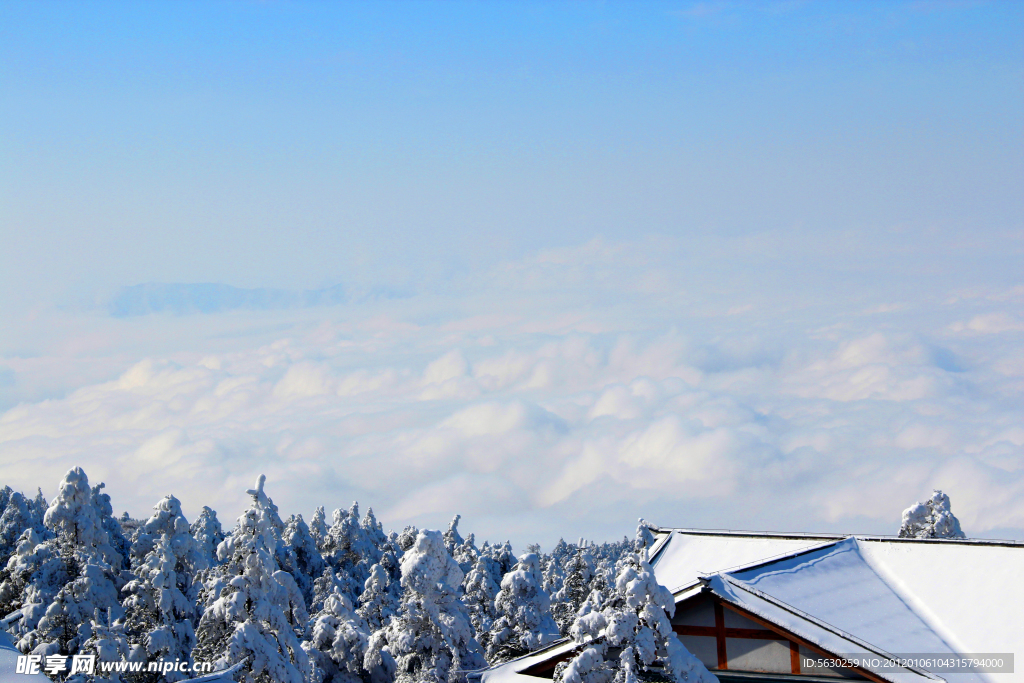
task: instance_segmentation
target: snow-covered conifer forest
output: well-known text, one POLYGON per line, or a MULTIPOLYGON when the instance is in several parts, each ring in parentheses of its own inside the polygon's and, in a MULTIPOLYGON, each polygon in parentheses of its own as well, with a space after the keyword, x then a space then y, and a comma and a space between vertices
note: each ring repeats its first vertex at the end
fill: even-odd
MULTIPOLYGON (((701 682, 715 679, 674 635, 669 620, 674 609, 671 593, 657 582, 646 555, 654 537, 642 521, 635 539, 603 544, 560 541, 548 554, 533 545, 517 558, 508 542, 477 542, 473 534, 461 535, 458 515, 444 532, 414 528, 385 532, 371 509, 336 509, 330 518, 321 506, 308 523, 301 515, 282 516, 261 476, 249 493, 251 504, 233 524, 224 525, 210 506, 188 521, 173 494, 156 501, 148 520, 117 516, 102 483, 92 486, 81 467, 68 471, 49 503, 40 492, 32 499, 5 486, 0 494, 0 615, 20 652, 45 656, 91 654, 103 661, 145 662, 164 661, 213 662, 216 670, 232 669, 231 679, 253 683, 463 683, 469 673, 513 659, 566 636, 580 643, 575 655, 556 669, 555 680, 570 683, 701 682)), ((113 680, 147 683, 187 680, 189 673, 144 671, 110 674, 113 680)), ((53 679, 87 683, 102 675, 52 673, 53 679)))

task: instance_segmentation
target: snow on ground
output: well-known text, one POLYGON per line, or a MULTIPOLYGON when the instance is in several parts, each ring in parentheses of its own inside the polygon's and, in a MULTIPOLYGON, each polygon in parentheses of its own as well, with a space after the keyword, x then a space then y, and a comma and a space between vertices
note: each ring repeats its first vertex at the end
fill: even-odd
POLYGON ((28 683, 32 681, 46 682, 50 680, 42 673, 30 675, 16 673, 17 658, 21 653, 17 651, 10 635, 5 630, 0 630, 0 683, 28 683))

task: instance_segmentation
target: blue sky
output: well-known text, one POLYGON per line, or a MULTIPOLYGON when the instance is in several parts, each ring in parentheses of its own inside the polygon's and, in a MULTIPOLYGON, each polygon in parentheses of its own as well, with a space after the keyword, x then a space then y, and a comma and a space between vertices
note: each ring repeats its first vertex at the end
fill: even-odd
POLYGON ((666 524, 886 531, 906 505, 945 485, 968 531, 1024 537, 1021 337, 1024 138, 1024 11, 1018 3, 950 2, 872 3, 242 3, 0 4, 0 238, 0 462, 22 488, 54 486, 63 469, 90 463, 135 515, 166 493, 144 463, 177 452, 171 464, 222 479, 181 496, 188 510, 223 499, 225 522, 236 516, 251 478, 298 447, 306 470, 279 466, 279 503, 309 515, 301 471, 330 508, 357 496, 388 519, 435 525, 459 511, 470 528, 527 540, 626 533, 637 513, 666 524), (536 490, 511 461, 488 465, 485 453, 506 450, 548 474, 562 493, 536 490), (388 461, 425 463, 399 490, 379 483, 388 461), (674 488, 652 491, 646 477, 679 461, 674 488), (602 503, 615 488, 646 504, 602 503), (254 388, 236 403, 218 403, 247 382, 254 388), (465 492, 464 508, 446 508, 452 489, 465 492), (884 484, 886 465, 903 479, 884 484))

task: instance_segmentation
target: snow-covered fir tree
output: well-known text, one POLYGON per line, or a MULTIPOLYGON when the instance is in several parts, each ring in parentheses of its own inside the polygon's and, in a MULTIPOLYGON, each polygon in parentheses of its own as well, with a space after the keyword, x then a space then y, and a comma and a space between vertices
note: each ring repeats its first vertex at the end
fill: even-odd
POLYGON ((315 579, 321 575, 327 566, 317 547, 316 543, 301 515, 292 515, 286 523, 282 538, 283 542, 279 545, 277 558, 281 568, 291 574, 300 588, 307 604, 312 604, 315 579))
POLYGON ((649 559, 649 552, 655 543, 656 539, 653 533, 658 528, 650 526, 643 518, 639 519, 634 544, 635 548, 635 552, 642 553, 645 559, 649 559))
POLYGON ((319 577, 313 580, 313 596, 307 610, 311 614, 315 614, 322 610, 326 599, 335 592, 340 592, 347 595, 346 591, 347 583, 341 580, 338 575, 328 566, 326 566, 319 577))
POLYGON ((376 564, 371 567, 370 575, 364 584, 364 589, 359 598, 358 614, 366 621, 371 630, 375 631, 381 629, 393 617, 397 614, 401 600, 401 590, 400 585, 392 579, 386 569, 381 564, 376 564))
POLYGON ((932 496, 925 501, 916 503, 905 510, 902 515, 902 523, 899 533, 899 537, 922 538, 941 538, 962 539, 966 538, 957 519, 951 512, 949 496, 939 490, 934 490, 932 496))
POLYGON ((464 540, 457 529, 462 515, 456 514, 450 523, 448 528, 443 535, 446 551, 454 557, 457 548, 463 544, 464 540))
POLYGON ((503 544, 492 546, 492 557, 497 563, 496 570, 500 572, 500 577, 496 580, 499 584, 502 578, 513 569, 517 562, 517 559, 512 550, 511 544, 507 539, 503 544))
POLYGON ((552 560, 560 566, 564 566, 567 562, 569 558, 575 554, 575 549, 562 538, 560 538, 553 548, 549 556, 552 560))
POLYGON ((459 564, 465 575, 475 563, 479 553, 475 545, 475 536, 471 534, 464 540, 457 528, 462 517, 456 513, 443 535, 446 550, 459 564))
POLYGON ((666 680, 676 683, 717 683, 717 678, 709 672, 697 658, 687 651, 673 631, 670 619, 676 607, 670 591, 657 583, 653 570, 640 553, 623 556, 613 589, 602 605, 587 599, 570 629, 570 635, 582 648, 579 654, 569 661, 556 666, 555 683, 638 683, 649 680, 666 680))
POLYGON ((463 580, 463 593, 462 602, 466 605, 476 638, 481 646, 486 649, 489 644, 491 632, 497 615, 495 608, 495 599, 500 588, 493 580, 491 572, 484 559, 480 557, 463 580))
POLYGON ((495 599, 495 610, 498 616, 492 627, 487 650, 487 659, 492 665, 512 659, 532 651, 557 639, 559 630, 550 613, 550 599, 542 585, 543 580, 538 555, 532 552, 521 555, 516 566, 502 578, 500 590, 495 599))
POLYGON ((89 486, 88 479, 82 468, 77 467, 68 471, 61 483, 57 495, 51 502, 44 516, 44 525, 53 531, 60 540, 65 540, 77 548, 93 548, 113 567, 119 568, 123 559, 109 543, 110 539, 103 525, 102 512, 94 500, 94 491, 89 486))
POLYGON ((616 565, 609 559, 601 558, 593 570, 593 575, 589 585, 589 589, 588 600, 596 594, 602 602, 609 595, 613 588, 616 572, 616 565))
POLYGON ((12 615, 12 633, 17 636, 24 635, 33 629, 45 612, 45 608, 68 579, 67 569, 56 549, 51 545, 43 545, 44 538, 32 528, 27 528, 19 538, 15 550, 4 567, 0 584, 0 610, 5 615, 12 615))
POLYGON ((322 506, 317 506, 310 523, 310 533, 317 545, 318 550, 322 551, 325 549, 324 544, 328 535, 328 529, 326 522, 325 508, 322 506))
POLYGON ((192 534, 192 528, 182 511, 180 502, 174 495, 167 495, 153 506, 154 513, 140 526, 132 548, 133 555, 144 561, 156 542, 163 536, 167 536, 175 547, 174 551, 183 567, 188 567, 192 576, 201 569, 205 569, 209 562, 202 541, 196 539, 192 534), (145 549, 144 554, 139 551, 145 549))
POLYGON ((401 612, 371 638, 363 668, 393 670, 396 683, 455 683, 465 681, 465 671, 484 668, 486 663, 479 650, 465 606, 458 600, 457 591, 463 579, 462 571, 446 550, 442 532, 425 530, 419 533, 401 561, 403 596, 401 612))
POLYGON ((516 560, 511 551, 511 544, 507 541, 501 545, 497 544, 491 545, 486 540, 479 551, 478 558, 488 570, 495 585, 499 585, 504 577, 516 565, 516 560))
MULTIPOLYGON (((146 661, 189 661, 196 641, 193 623, 197 619, 195 598, 189 569, 183 566, 172 538, 165 534, 160 537, 137 571, 139 578, 128 582, 121 592, 127 596, 123 604, 126 612, 124 624, 129 642, 143 649, 146 661)), ((169 672, 165 679, 169 681, 182 680, 188 676, 179 672, 169 672)))
MULTIPOLYGON (((101 525, 108 537, 108 542, 121 558, 125 566, 130 559, 131 542, 125 536, 119 522, 113 515, 113 509, 109 495, 104 492, 105 483, 101 482, 92 488, 92 502, 99 515, 101 525)), ((115 570, 120 570, 122 566, 114 566, 115 570)))
POLYGON ((409 525, 404 528, 395 539, 399 549, 404 553, 412 547, 418 535, 419 531, 415 526, 409 525))
POLYGON ((190 528, 190 533, 198 543, 210 566, 217 564, 217 556, 216 551, 218 546, 225 538, 221 523, 217 517, 216 511, 207 506, 204 506, 190 528))
POLYGON ((552 596, 558 593, 562 588, 564 581, 564 573, 558 563, 554 558, 549 556, 546 566, 543 572, 543 581, 542 586, 547 593, 552 596))
POLYGON ((400 585, 401 575, 400 558, 404 555, 404 551, 400 547, 398 541, 398 535, 393 532, 391 532, 381 549, 381 557, 378 563, 388 574, 392 583, 400 585))
POLYGON ((2 493, 4 500, 3 510, 0 514, 0 566, 4 566, 15 551, 19 540, 25 530, 31 528, 42 536, 46 536, 47 532, 43 523, 43 516, 46 508, 41 509, 21 493, 5 487, 2 493))
POLYGON ((471 532, 462 543, 454 548, 453 557, 460 566, 464 573, 468 573, 477 562, 480 553, 475 544, 475 535, 471 532))
MULTIPOLYGON (((193 625, 198 617, 197 601, 201 585, 196 579, 207 567, 207 556, 202 546, 191 534, 191 528, 181 509, 180 502, 170 494, 154 505, 154 514, 141 527, 137 539, 144 537, 144 545, 151 550, 137 561, 134 570, 135 578, 129 581, 122 590, 125 613, 124 628, 130 643, 143 649, 146 661, 189 661, 196 641, 193 625)), ((168 681, 181 680, 188 677, 180 672, 169 672, 164 679, 168 681)))
POLYGON ((588 558, 584 549, 580 546, 575 554, 568 557, 565 566, 565 575, 561 588, 553 597, 552 613, 562 635, 567 635, 579 609, 590 593, 590 586, 593 570, 588 558))
POLYGON ((399 556, 403 554, 397 543, 397 535, 392 532, 386 539, 381 547, 381 558, 378 564, 371 566, 369 576, 364 583, 362 592, 358 599, 359 606, 357 610, 370 626, 372 630, 378 630, 393 616, 398 613, 403 594, 401 583, 401 568, 399 556))
POLYGON ((207 581, 204 592, 209 599, 196 632, 198 643, 192 654, 196 661, 212 661, 218 669, 245 662, 239 676, 246 683, 311 683, 313 673, 308 655, 301 645, 309 619, 301 592, 292 576, 278 567, 275 556, 284 525, 275 506, 264 490, 265 477, 261 475, 254 489, 247 491, 252 497, 252 505, 239 518, 234 531, 218 546, 218 557, 223 563, 207 581))
POLYGON ((354 604, 364 584, 369 575, 370 567, 381 560, 381 550, 377 544, 384 541, 384 536, 374 520, 372 530, 363 526, 360 519, 358 503, 354 502, 348 511, 341 509, 335 510, 333 514, 333 523, 329 529, 321 550, 324 558, 336 572, 344 585, 344 593, 354 604))
POLYGON ((324 601, 323 608, 314 616, 310 629, 311 639, 304 645, 313 663, 315 679, 324 683, 362 683, 369 675, 362 666, 369 641, 370 631, 364 619, 353 610, 347 597, 336 588, 324 601))
POLYGON ((45 540, 32 527, 23 532, 16 551, 8 563, 9 573, 15 580, 0 587, 0 595, 18 609, 21 615, 14 627, 20 651, 43 655, 73 655, 90 636, 90 619, 97 613, 116 620, 124 614, 118 599, 118 570, 124 560, 110 545, 108 533, 103 529, 101 513, 93 503, 93 491, 82 468, 74 468, 66 474, 60 485, 58 493, 47 509, 42 522, 53 536, 45 540))
POLYGON ((385 546, 389 540, 387 534, 384 533, 382 526, 377 520, 374 514, 372 507, 370 507, 359 523, 362 530, 364 542, 366 542, 378 552, 383 552, 385 546))
MULTIPOLYGON (((79 650, 79 654, 94 655, 98 661, 109 662, 146 662, 145 647, 131 643, 123 620, 113 618, 109 613, 104 621, 97 612, 89 622, 88 635, 79 650)), ((126 674, 127 680, 144 682, 181 680, 184 676, 176 678, 171 672, 167 679, 160 674, 146 672, 134 674, 126 674)), ((116 671, 108 680, 116 681, 122 678, 116 671)), ((74 683, 75 678, 68 678, 69 682, 74 683)), ((95 676, 93 680, 105 680, 95 676)))

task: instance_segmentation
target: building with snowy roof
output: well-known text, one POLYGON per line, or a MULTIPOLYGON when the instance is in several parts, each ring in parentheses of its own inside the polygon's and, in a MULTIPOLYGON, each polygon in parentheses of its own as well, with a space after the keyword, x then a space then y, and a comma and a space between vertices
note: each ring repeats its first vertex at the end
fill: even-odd
MULTIPOLYGON (((671 624, 685 646, 723 682, 864 680, 897 683, 947 681, 951 683, 1024 681, 1024 662, 1014 669, 1014 654, 1024 658, 1024 542, 659 529, 650 556, 658 581, 672 591, 677 607, 671 624), (963 656, 984 655, 990 668, 965 668, 963 656)), ((552 677, 557 664, 574 656, 578 646, 564 639, 547 648, 482 673, 482 683, 528 683, 552 677)))

